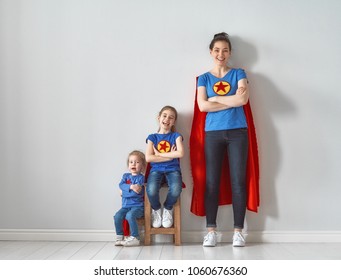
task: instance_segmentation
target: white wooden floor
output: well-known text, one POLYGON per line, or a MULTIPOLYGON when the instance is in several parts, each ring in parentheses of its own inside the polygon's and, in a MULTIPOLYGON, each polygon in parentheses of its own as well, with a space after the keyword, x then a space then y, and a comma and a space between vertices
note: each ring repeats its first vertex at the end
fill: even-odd
POLYGON ((233 248, 230 243, 221 243, 216 247, 211 248, 205 247, 198 243, 188 243, 181 246, 175 246, 169 243, 134 247, 127 248, 114 246, 114 242, 60 242, 38 241, 0 241, 0 260, 147 260, 151 259, 162 260, 222 260, 226 259, 231 260, 291 260, 295 259, 300 260, 341 260, 341 243, 248 243, 246 247, 242 248, 233 248))

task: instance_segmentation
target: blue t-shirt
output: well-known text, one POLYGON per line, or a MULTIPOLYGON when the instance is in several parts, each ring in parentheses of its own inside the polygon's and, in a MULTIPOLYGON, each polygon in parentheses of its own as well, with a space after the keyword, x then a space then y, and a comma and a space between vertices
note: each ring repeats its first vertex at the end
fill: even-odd
POLYGON ((145 178, 143 174, 133 175, 130 173, 124 173, 121 180, 119 184, 119 186, 122 191, 122 208, 139 207, 143 207, 144 205, 144 188, 145 178), (142 190, 139 194, 130 189, 130 186, 136 184, 137 184, 142 186, 142 190))
MULTIPOLYGON (((177 132, 171 132, 167 134, 158 134, 160 133, 151 134, 147 137, 146 142, 149 140, 153 143, 154 147, 161 153, 165 153, 170 152, 173 145, 176 145, 176 139, 180 136, 182 141, 183 139, 182 135, 177 132)), ((179 159, 175 158, 170 161, 164 162, 151 162, 151 171, 160 171, 164 172, 175 171, 180 171, 180 166, 179 159)))
MULTIPOLYGON (((198 77, 198 87, 202 86, 206 87, 207 98, 215 96, 235 95, 236 91, 238 88, 238 81, 242 79, 247 78, 245 73, 243 69, 231 69, 224 77, 218 78, 209 72, 203 74, 198 77)), ((206 116, 205 131, 226 130, 231 129, 242 128, 246 128, 247 126, 246 118, 244 113, 243 106, 235 107, 215 112, 208 112, 206 116)))

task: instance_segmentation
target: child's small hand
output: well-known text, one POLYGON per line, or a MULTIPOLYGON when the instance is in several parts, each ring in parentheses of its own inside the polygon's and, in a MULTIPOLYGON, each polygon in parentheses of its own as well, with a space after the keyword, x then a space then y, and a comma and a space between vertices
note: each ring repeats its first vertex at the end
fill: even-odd
POLYGON ((158 156, 160 153, 153 145, 153 148, 155 156, 158 156))
POLYGON ((139 194, 142 190, 142 186, 141 186, 137 184, 133 184, 135 185, 131 185, 130 188, 132 190, 136 193, 139 194))
POLYGON ((176 144, 175 146, 174 144, 171 148, 171 150, 172 152, 177 150, 176 144))

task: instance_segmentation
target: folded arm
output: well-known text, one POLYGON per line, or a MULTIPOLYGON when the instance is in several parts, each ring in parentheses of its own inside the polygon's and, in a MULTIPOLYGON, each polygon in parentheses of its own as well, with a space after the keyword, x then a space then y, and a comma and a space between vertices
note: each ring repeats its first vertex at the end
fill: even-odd
POLYGON ((247 81, 246 79, 242 79, 238 81, 238 88, 235 95, 225 96, 215 96, 208 99, 209 102, 216 103, 223 105, 229 106, 230 108, 233 107, 239 107, 245 105, 248 101, 249 95, 249 91, 247 81))
POLYGON ((215 112, 223 110, 230 108, 230 106, 216 102, 208 100, 206 91, 206 87, 202 86, 199 86, 197 92, 197 101, 199 109, 202 112, 215 112))
POLYGON ((130 183, 127 183, 127 179, 124 175, 119 184, 119 186, 122 198, 123 197, 133 197, 137 195, 135 194, 139 194, 143 191, 144 177, 142 177, 138 178, 136 182, 133 184, 129 182, 130 183))
POLYGON ((182 136, 179 136, 176 140, 176 145, 174 145, 171 147, 171 151, 166 153, 160 153, 153 145, 154 150, 154 154, 158 157, 174 159, 175 158, 182 158, 184 155, 184 151, 182 139, 182 136))
POLYGON ((146 161, 149 162, 164 162, 169 161, 175 158, 179 158, 183 157, 184 153, 184 150, 181 136, 179 136, 176 140, 176 145, 172 146, 170 152, 164 153, 160 153, 154 146, 153 142, 149 140, 148 140, 147 144, 146 157, 146 161))

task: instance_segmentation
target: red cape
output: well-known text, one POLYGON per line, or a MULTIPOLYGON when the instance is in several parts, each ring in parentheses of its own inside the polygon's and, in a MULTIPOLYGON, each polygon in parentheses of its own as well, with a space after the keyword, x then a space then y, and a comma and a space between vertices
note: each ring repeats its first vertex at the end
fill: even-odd
MULTIPOLYGON (((194 110, 190 140, 190 157, 193 181, 193 191, 190 211, 198 216, 205 216, 205 199, 206 177, 205 150, 204 152, 205 134, 204 128, 205 126, 206 113, 200 111, 197 102, 197 91, 195 94, 194 110)), ((249 147, 248 151, 247 174, 247 209, 254 212, 257 212, 259 204, 259 166, 258 151, 256 135, 251 108, 249 102, 243 106, 248 126, 249 147)), ((219 205, 232 204, 232 198, 230 178, 228 170, 228 163, 227 158, 224 160, 223 169, 226 172, 222 172, 221 177, 219 200, 219 205)))

